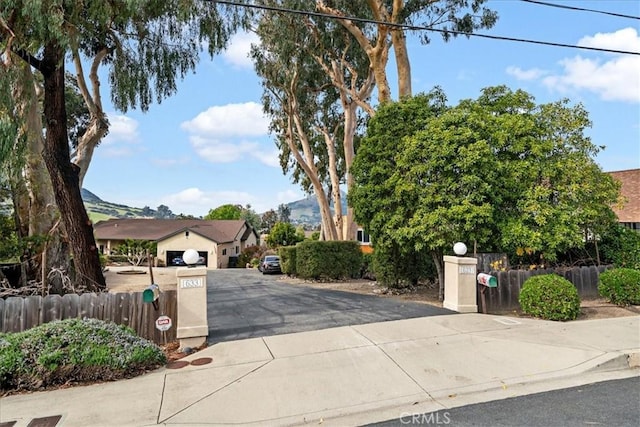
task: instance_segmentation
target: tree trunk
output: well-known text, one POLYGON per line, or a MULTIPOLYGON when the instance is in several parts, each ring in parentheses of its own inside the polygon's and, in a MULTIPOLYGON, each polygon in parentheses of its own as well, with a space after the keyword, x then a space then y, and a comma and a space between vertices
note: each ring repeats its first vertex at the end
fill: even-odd
POLYGON ((75 283, 79 290, 102 291, 106 289, 105 279, 102 273, 92 226, 83 204, 79 185, 78 168, 70 162, 68 137, 66 122, 64 66, 64 50, 54 42, 50 42, 45 45, 41 70, 44 78, 45 95, 44 100, 44 115, 46 119, 46 134, 43 157, 49 173, 55 196, 68 237, 76 274, 75 283))
POLYGON ((444 301, 444 262, 442 254, 439 253, 439 251, 430 251, 437 271, 438 277, 439 287, 439 291, 438 295, 439 301, 444 301))
POLYGON ((27 142, 25 169, 24 173, 28 190, 29 202, 28 220, 29 228, 29 236, 48 236, 43 248, 38 248, 41 252, 42 256, 30 271, 29 277, 38 277, 44 289, 48 289, 47 293, 64 294, 61 274, 68 274, 70 270, 70 261, 68 249, 64 243, 62 227, 58 227, 59 221, 59 214, 56 204, 53 190, 46 166, 43 161, 44 139, 42 132, 43 127, 36 83, 30 68, 24 64, 23 69, 22 88, 24 97, 19 97, 23 102, 21 106, 21 112, 25 122, 25 138, 27 142), (60 272, 56 275, 48 275, 52 271, 60 272))
POLYGON ((391 32, 392 41, 395 57, 398 77, 399 99, 406 98, 412 96, 411 75, 411 69, 408 52, 406 44, 406 37, 404 31, 396 29, 391 32))

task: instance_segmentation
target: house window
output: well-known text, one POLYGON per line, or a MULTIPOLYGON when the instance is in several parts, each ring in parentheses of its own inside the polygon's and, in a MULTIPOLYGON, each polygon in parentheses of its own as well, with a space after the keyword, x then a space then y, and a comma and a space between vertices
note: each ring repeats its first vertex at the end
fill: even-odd
POLYGON ((370 244, 370 237, 368 233, 367 233, 362 229, 358 229, 357 232, 357 236, 356 240, 362 244, 370 244))
POLYGON ((239 246, 236 246, 235 249, 235 253, 238 254, 239 252, 239 246))
POLYGON ((223 248, 222 253, 223 256, 227 254, 227 250, 225 248, 224 250, 223 248))

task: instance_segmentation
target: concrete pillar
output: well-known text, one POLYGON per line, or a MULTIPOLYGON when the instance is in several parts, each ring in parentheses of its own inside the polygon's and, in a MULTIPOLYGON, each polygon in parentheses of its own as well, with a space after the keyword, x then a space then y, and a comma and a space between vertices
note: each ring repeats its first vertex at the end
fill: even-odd
POLYGON ((444 277, 445 282, 444 291, 444 298, 443 307, 458 312, 470 312, 477 313, 478 311, 476 295, 477 291, 476 275, 477 259, 470 257, 444 256, 444 262, 445 266, 444 277))
POLYGON ((180 347, 184 348, 188 347, 195 348, 204 344, 208 335, 207 304, 207 286, 206 267, 179 267, 176 272, 177 280, 177 337, 180 341, 180 347))

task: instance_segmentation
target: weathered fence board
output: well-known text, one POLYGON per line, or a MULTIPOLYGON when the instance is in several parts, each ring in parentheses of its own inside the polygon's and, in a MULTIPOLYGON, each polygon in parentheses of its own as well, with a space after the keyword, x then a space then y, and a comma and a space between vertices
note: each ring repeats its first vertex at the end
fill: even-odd
MULTIPOLYGON (((611 266, 590 266, 588 267, 576 267, 568 269, 552 269, 493 271, 488 273, 497 277, 498 285, 496 288, 489 288, 485 290, 485 295, 487 307, 487 312, 500 312, 518 309, 520 308, 519 299, 520 290, 525 281, 530 277, 543 274, 557 274, 569 280, 576 288, 580 297, 585 298, 595 297, 599 296, 598 289, 599 274, 611 266)), ((481 303, 479 293, 478 300, 479 308, 481 303)))
POLYGON ((11 297, 4 299, 0 299, 0 332, 18 332, 29 329, 43 323, 70 318, 94 318, 112 322, 130 327, 140 336, 160 344, 176 340, 177 316, 177 291, 163 291, 158 298, 159 309, 155 310, 152 304, 144 303, 141 292, 133 293, 94 293, 60 295, 17 297, 11 297), (160 315, 167 315, 172 319, 174 327, 163 333, 155 328, 155 321, 160 315))

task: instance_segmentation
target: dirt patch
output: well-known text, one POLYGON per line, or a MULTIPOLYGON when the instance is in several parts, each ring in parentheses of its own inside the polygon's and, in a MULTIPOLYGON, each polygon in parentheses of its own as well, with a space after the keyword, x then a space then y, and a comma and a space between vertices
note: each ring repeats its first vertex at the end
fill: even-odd
POLYGON ((144 266, 135 267, 129 266, 108 266, 103 273, 107 286, 108 292, 115 293, 140 292, 152 283, 159 285, 161 291, 170 290, 175 290, 177 284, 176 269, 171 267, 153 268, 150 272, 148 267, 144 266), (151 277, 153 274, 153 281, 151 277))

